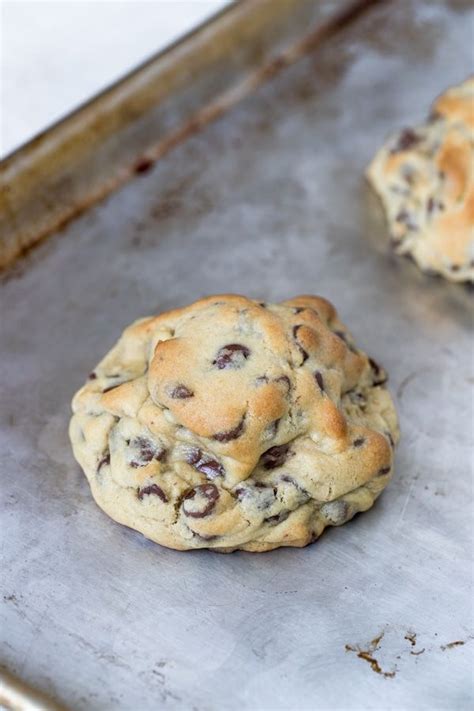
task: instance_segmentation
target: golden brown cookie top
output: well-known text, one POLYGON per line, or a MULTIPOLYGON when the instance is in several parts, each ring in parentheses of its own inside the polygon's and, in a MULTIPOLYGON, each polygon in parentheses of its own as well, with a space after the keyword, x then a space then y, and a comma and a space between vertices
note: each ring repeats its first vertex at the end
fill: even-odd
POLYGON ((390 139, 375 157, 368 170, 368 177, 381 197, 385 206, 393 244, 397 252, 411 254, 423 269, 440 273, 454 281, 472 280, 474 276, 474 78, 469 78, 466 82, 447 91, 434 102, 430 118, 427 123, 414 129, 406 129, 390 139))

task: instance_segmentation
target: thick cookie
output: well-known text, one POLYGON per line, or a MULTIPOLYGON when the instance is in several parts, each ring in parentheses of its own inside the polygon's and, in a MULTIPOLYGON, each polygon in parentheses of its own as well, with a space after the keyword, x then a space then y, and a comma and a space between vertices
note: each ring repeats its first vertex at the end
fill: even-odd
POLYGON ((394 443, 398 440, 397 418, 382 368, 358 349, 330 303, 319 297, 303 296, 278 304, 266 304, 233 295, 207 297, 185 308, 132 323, 74 398, 70 434, 75 456, 85 471, 97 504, 115 520, 137 530, 153 540, 171 548, 263 551, 283 546, 303 546, 316 539, 327 525, 339 525, 370 507, 392 477, 394 443))
POLYGON ((411 254, 422 270, 441 274, 451 281, 474 281, 474 77, 459 86, 450 89, 436 100, 427 123, 414 129, 406 129, 391 138, 375 157, 368 169, 368 178, 384 204, 393 246, 397 254, 411 254))

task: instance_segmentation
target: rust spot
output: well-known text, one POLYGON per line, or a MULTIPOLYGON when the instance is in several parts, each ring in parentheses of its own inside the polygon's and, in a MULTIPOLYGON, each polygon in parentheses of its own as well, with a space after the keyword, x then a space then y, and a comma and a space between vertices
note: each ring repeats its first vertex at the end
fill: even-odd
POLYGON ((465 645, 465 641, 460 640, 456 640, 445 645, 441 645, 441 650, 444 651, 448 649, 451 649, 458 646, 462 646, 465 645))
POLYGON ((391 671, 389 672, 382 669, 377 659, 373 656, 375 651, 377 651, 380 647, 380 643, 384 635, 384 631, 381 634, 371 640, 367 649, 363 649, 358 645, 355 646, 347 644, 345 646, 345 652, 352 652, 356 653, 358 658, 362 659, 370 664, 372 671, 386 678, 393 678, 396 674, 396 670, 391 671))
POLYGON ((149 158, 144 157, 139 160, 135 165, 134 170, 135 174, 139 174, 139 175, 148 173, 152 169, 154 165, 154 161, 149 158))

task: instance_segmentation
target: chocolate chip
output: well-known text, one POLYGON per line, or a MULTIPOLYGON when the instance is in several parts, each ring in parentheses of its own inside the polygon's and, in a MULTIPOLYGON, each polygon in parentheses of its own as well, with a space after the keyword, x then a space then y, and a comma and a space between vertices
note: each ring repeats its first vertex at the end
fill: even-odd
POLYGON ((264 302, 259 302, 258 305, 263 308, 266 308, 267 306, 268 305, 264 302))
POLYGON ((427 211, 430 215, 434 210, 435 206, 435 202, 433 198, 434 197, 430 197, 427 203, 427 211))
POLYGON ((369 363, 371 367, 375 374, 376 375, 378 375, 380 372, 380 367, 377 363, 376 361, 369 357, 368 360, 369 363))
POLYGON ((88 376, 88 380, 93 380, 97 378, 97 376, 95 372, 91 372, 88 376))
POLYGON ((291 476, 287 474, 281 476, 281 481, 293 485, 297 490, 303 494, 308 498, 310 498, 310 496, 308 492, 291 476))
POLYGON ((407 210, 401 209, 395 217, 395 221, 406 226, 408 230, 413 231, 417 231, 418 227, 412 220, 412 216, 407 210))
POLYGON ((256 377, 255 384, 259 386, 265 384, 266 384, 269 382, 269 378, 265 375, 256 377))
POLYGON ((272 447, 262 454, 261 459, 261 463, 264 469, 269 470, 274 469, 283 465, 292 453, 288 444, 281 445, 272 447))
POLYGON ((280 418, 269 424, 266 429, 266 434, 267 432, 268 437, 275 437, 275 436, 277 432, 280 421, 280 418))
POLYGON ((324 380, 322 375, 320 371, 316 371, 314 374, 314 377, 319 387, 321 392, 324 393, 325 391, 324 380))
POLYGON ((137 497, 142 501, 145 495, 157 495, 164 503, 168 503, 168 499, 162 488, 155 484, 153 484, 140 489, 137 492, 137 497))
POLYGON ((119 387, 124 383, 120 383, 118 384, 109 386, 102 391, 102 394, 104 394, 119 387))
POLYGON ((391 152, 392 154, 405 151, 411 148, 419 143, 421 139, 419 135, 415 133, 412 129, 406 129, 401 132, 398 138, 396 145, 392 148, 391 152))
POLYGON ((185 460, 199 471, 205 474, 208 478, 213 479, 219 476, 224 476, 225 472, 224 468, 221 463, 214 459, 197 448, 193 448, 188 453, 185 460))
POLYGON ((386 468, 381 468, 378 472, 377 476, 380 476, 388 474, 390 471, 391 467, 384 467, 386 468))
POLYGON ((364 444, 365 440, 365 438, 361 437, 353 441, 353 446, 357 448, 362 446, 364 444))
POLYGON ((304 311, 305 309, 305 307, 294 307, 293 309, 293 313, 296 314, 298 314, 304 311))
POLYGON ((219 492, 217 488, 214 484, 205 484, 196 486, 185 495, 183 501, 183 511, 186 516, 194 518, 202 518, 208 515, 214 508, 219 497, 219 492), (204 499, 204 507, 193 509, 192 504, 186 504, 197 498, 197 501, 192 502, 196 505, 198 505, 199 499, 204 499))
POLYGON ((283 383, 286 387, 288 392, 291 388, 291 382, 288 376, 284 375, 276 378, 275 381, 277 383, 283 383))
POLYGON ((451 265, 450 270, 453 272, 457 272, 461 269, 460 265, 451 265))
POLYGON ((217 354, 215 360, 211 363, 217 366, 218 369, 231 368, 237 369, 243 367, 245 360, 249 357, 251 352, 250 349, 243 345, 239 344, 227 344, 220 349, 217 354))
POLYGON ((111 464, 110 463, 110 452, 106 452, 106 453, 103 457, 99 462, 97 466, 97 473, 99 473, 99 472, 103 466, 111 464))
POLYGON ((174 399, 186 399, 194 397, 194 392, 189 389, 184 385, 180 384, 173 388, 170 393, 170 397, 174 399))
POLYGON ((265 522, 271 525, 276 525, 284 521, 289 517, 290 513, 288 510, 284 510, 278 514, 264 519, 264 523, 265 522))
POLYGON ((153 460, 162 461, 166 455, 166 450, 159 445, 144 437, 137 437, 132 441, 130 446, 136 450, 138 450, 132 461, 130 463, 130 467, 137 468, 145 466, 153 460))
POLYGON ((323 505, 320 510, 321 514, 326 518, 334 525, 341 525, 348 519, 350 512, 349 505, 344 501, 332 501, 323 505))
POLYGON ((368 361, 373 371, 375 377, 373 379, 373 385, 380 385, 386 383, 389 377, 385 375, 380 367, 373 359, 369 357, 368 361))
POLYGON ((245 417, 243 417, 239 424, 233 429, 228 431, 219 432, 213 435, 212 438, 213 439, 220 442, 228 442, 237 438, 240 437, 244 429, 244 423, 245 417))
POLYGON ((299 330, 302 326, 302 324, 298 324, 300 325, 295 325, 293 328, 293 336, 296 342, 296 344, 302 356, 303 360, 302 361, 302 365, 309 357, 309 356, 307 352, 301 345, 298 340, 298 336, 297 335, 299 330))

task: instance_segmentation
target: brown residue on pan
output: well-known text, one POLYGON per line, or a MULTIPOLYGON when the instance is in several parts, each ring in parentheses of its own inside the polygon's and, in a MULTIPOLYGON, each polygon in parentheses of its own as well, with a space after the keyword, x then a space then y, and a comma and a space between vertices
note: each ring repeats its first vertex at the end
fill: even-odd
POLYGON ((443 651, 454 648, 454 647, 461 646, 465 645, 466 642, 462 640, 456 640, 445 645, 441 645, 440 648, 443 651))
POLYGON ((396 669, 389 672, 382 669, 377 659, 373 655, 380 647, 380 643, 384 635, 384 631, 380 635, 371 640, 367 649, 361 649, 359 645, 353 646, 346 643, 345 648, 346 652, 355 652, 359 658, 369 663, 371 668, 374 672, 383 676, 386 678, 393 678, 396 674, 396 669))

